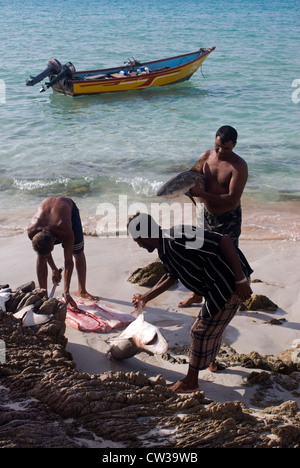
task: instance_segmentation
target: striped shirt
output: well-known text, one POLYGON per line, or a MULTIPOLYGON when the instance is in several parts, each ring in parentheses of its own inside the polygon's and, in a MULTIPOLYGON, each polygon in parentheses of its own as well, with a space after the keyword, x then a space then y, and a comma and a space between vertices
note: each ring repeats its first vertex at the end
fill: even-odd
MULTIPOLYGON (((235 278, 233 272, 224 256, 219 248, 219 243, 223 236, 214 232, 204 231, 203 245, 196 248, 191 248, 191 239, 184 234, 186 231, 186 226, 179 226, 170 230, 170 236, 164 236, 160 239, 159 256, 164 265, 165 273, 172 278, 180 280, 185 287, 199 295, 204 296, 206 301, 199 316, 206 317, 213 316, 223 308, 232 295, 235 290, 235 278)), ((238 254, 244 274, 248 278, 253 271, 241 251, 237 249, 238 254)))

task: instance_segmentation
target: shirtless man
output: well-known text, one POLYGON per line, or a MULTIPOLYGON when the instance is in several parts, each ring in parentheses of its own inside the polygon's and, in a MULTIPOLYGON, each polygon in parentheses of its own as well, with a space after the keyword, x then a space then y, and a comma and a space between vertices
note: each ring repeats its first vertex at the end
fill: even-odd
MULTIPOLYGON (((199 197, 204 201, 204 227, 209 230, 229 235, 236 246, 238 246, 238 241, 241 231, 241 224, 242 220, 241 209, 241 198, 248 176, 248 170, 246 162, 233 151, 237 141, 237 132, 233 127, 227 126, 221 126, 216 133, 214 149, 206 151, 202 154, 198 162, 193 166, 192 170, 199 172, 205 175, 206 183, 206 191, 197 186, 191 190, 191 195, 196 198, 199 197)), ((186 307, 194 303, 202 302, 202 297, 194 294, 190 297, 179 304, 182 307, 186 307)))
POLYGON ((34 215, 29 224, 28 231, 28 236, 32 241, 33 248, 37 253, 37 275, 40 288, 47 289, 48 264, 52 271, 52 283, 61 281, 61 273, 55 264, 51 253, 55 244, 62 243, 64 251, 64 295, 66 303, 77 309, 77 306, 69 291, 74 264, 73 259, 74 254, 76 268, 78 277, 78 297, 96 300, 99 298, 91 295, 86 290, 86 261, 84 251, 84 241, 81 222, 78 208, 70 198, 60 197, 51 197, 44 200, 38 207, 34 215))

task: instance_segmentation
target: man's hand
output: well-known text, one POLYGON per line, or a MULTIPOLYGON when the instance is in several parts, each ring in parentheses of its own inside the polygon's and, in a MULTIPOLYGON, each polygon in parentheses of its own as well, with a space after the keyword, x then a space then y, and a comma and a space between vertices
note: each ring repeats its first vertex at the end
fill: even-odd
POLYGON ((143 295, 139 294, 135 294, 133 297, 132 301, 136 310, 138 309, 139 304, 143 307, 150 301, 155 298, 157 297, 172 286, 178 282, 177 278, 172 278, 166 274, 165 273, 162 277, 152 289, 143 295))
POLYGON ((64 294, 64 297, 66 305, 69 305, 76 310, 78 308, 76 303, 74 299, 73 299, 71 295, 67 294, 64 294))
POLYGON ((243 282, 245 283, 237 284, 236 285, 236 293, 239 298, 243 301, 245 301, 251 297, 253 291, 252 290, 248 282, 243 282))
POLYGON ((203 186, 199 179, 196 180, 196 185, 190 189, 190 193, 192 197, 197 198, 199 202, 203 202, 204 200, 204 198, 207 192, 203 188, 203 186))
POLYGON ((61 267, 60 269, 58 269, 57 268, 52 270, 52 282, 55 283, 59 284, 62 278, 62 271, 61 267))
POLYGON ((147 301, 143 300, 143 296, 140 294, 135 294, 132 299, 132 302, 136 310, 137 310, 139 306, 140 304, 143 308, 145 306, 146 302, 147 301))

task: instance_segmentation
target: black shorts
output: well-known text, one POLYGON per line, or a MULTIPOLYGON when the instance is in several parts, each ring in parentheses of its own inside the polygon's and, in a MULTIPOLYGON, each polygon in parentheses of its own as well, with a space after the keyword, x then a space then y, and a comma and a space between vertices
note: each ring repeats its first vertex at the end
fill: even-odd
MULTIPOLYGON (((72 211, 71 215, 72 229, 74 235, 74 239, 73 254, 77 254, 83 251, 84 249, 84 239, 81 220, 79 212, 79 210, 73 200, 71 200, 72 202, 72 211)), ((58 241, 55 241, 55 244, 59 244, 62 242, 58 241)), ((61 247, 64 247, 63 243, 61 247)))
POLYGON ((81 220, 79 212, 79 210, 74 202, 72 201, 73 205, 72 212, 71 221, 72 219, 72 228, 74 235, 74 241, 73 254, 77 254, 83 251, 84 249, 84 239, 81 220))

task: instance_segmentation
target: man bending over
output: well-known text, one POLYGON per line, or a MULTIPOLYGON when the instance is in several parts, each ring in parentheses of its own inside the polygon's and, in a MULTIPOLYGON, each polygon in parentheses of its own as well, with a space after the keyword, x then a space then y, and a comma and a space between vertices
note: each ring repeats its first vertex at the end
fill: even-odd
POLYGON ((133 296, 133 304, 137 307, 139 303, 143 306, 148 302, 167 290, 179 280, 189 289, 195 293, 204 297, 205 302, 191 329, 191 341, 189 357, 189 369, 185 378, 169 386, 172 390, 178 393, 189 393, 198 390, 198 372, 208 367, 215 359, 219 351, 223 332, 234 316, 240 303, 248 299, 252 293, 249 283, 249 278, 252 270, 243 254, 234 244, 229 236, 205 230, 200 242, 196 228, 181 226, 172 229, 166 235, 149 214, 138 214, 129 221, 128 232, 137 244, 152 253, 156 248, 164 266, 165 274, 157 284, 149 291, 142 295, 138 294, 133 296), (194 231, 194 243, 191 235, 194 231))
POLYGON ((38 207, 34 215, 29 224, 28 231, 28 236, 32 241, 33 248, 37 253, 37 275, 40 288, 47 289, 48 264, 52 271, 52 279, 53 283, 61 281, 61 273, 55 264, 51 252, 56 244, 62 244, 64 251, 64 295, 66 303, 77 309, 76 303, 70 294, 70 286, 73 269, 74 267, 73 254, 78 277, 78 297, 96 300, 99 298, 91 295, 86 291, 86 260, 84 252, 84 241, 81 221, 78 208, 71 198, 61 197, 51 197, 45 199, 38 207))

